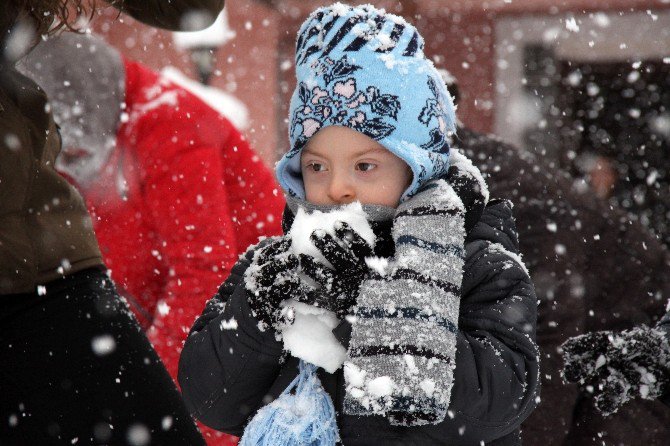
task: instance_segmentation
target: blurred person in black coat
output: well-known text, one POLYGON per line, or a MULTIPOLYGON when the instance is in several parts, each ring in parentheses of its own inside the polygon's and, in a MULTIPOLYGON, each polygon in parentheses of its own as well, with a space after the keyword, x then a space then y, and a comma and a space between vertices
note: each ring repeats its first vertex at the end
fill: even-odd
MULTIPOLYGON (((639 324, 654 325, 664 313, 664 305, 670 295, 670 256, 663 243, 638 221, 631 221, 626 212, 597 197, 593 190, 575 187, 580 180, 571 177, 544 158, 541 147, 525 150, 504 142, 495 136, 481 134, 461 124, 458 128, 456 143, 482 172, 490 177, 491 195, 513 200, 521 250, 530 271, 539 301, 537 335, 542 358, 541 368, 542 384, 540 405, 522 425, 524 443, 530 445, 586 445, 590 444, 667 445, 670 441, 670 410, 659 401, 637 399, 624 406, 614 415, 605 417, 594 407, 591 396, 580 392, 575 384, 564 384, 561 374, 563 363, 560 346, 570 337, 592 331, 629 329, 639 324)), ((458 92, 455 80, 445 77, 450 91, 457 101, 458 92)))
MULTIPOLYGON (((200 445, 204 443, 170 377, 106 272, 88 214, 81 196, 54 168, 55 160, 61 149, 61 140, 52 116, 47 96, 42 89, 15 69, 15 62, 43 36, 62 28, 71 28, 81 15, 96 12, 95 0, 3 0, 0 10, 0 359, 0 445, 47 445, 56 443, 200 445)), ((204 27, 212 23, 223 6, 223 0, 125 0, 110 2, 147 24, 180 30, 183 18, 192 13, 199 17, 196 27, 204 27)))

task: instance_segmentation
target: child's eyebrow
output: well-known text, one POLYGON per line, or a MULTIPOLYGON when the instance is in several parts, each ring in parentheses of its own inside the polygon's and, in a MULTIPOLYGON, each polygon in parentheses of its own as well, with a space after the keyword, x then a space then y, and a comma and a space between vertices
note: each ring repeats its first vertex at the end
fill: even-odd
POLYGON ((322 155, 316 152, 306 148, 302 151, 303 156, 304 155, 310 155, 323 157, 325 155, 322 155))
POLYGON ((360 151, 354 153, 352 157, 356 158, 364 155, 373 154, 377 153, 388 152, 386 149, 377 147, 373 147, 373 148, 364 149, 360 151))
MULTIPOLYGON (((351 156, 352 158, 356 158, 365 155, 379 153, 390 153, 387 149, 376 147, 371 147, 373 148, 368 148, 355 152, 351 156)), ((312 150, 305 148, 302 152, 303 155, 309 155, 316 156, 324 158, 328 156, 326 154, 322 154, 312 150)))

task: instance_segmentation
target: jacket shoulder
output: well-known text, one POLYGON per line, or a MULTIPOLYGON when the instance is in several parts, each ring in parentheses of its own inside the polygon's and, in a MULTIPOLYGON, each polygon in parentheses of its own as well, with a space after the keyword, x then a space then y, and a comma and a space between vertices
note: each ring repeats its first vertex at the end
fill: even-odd
POLYGON ((506 250, 518 253, 519 249, 518 234, 515 219, 513 215, 513 205, 510 200, 496 199, 492 199, 486 206, 479 220, 466 238, 466 245, 476 241, 486 241, 502 245, 506 250))

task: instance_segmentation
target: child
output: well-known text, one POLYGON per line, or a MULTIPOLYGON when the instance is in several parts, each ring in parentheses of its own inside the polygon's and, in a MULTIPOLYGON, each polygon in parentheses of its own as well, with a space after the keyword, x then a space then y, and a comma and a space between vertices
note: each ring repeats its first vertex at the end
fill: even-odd
POLYGON ((198 419, 214 428, 240 436, 259 409, 280 395, 298 374, 298 358, 283 354, 281 332, 293 319, 284 302, 291 299, 330 308, 342 321, 332 331, 347 349, 344 367, 329 373, 318 369, 318 377, 334 406, 339 440, 346 445, 466 444, 520 444, 519 426, 536 404, 539 363, 535 342, 536 300, 529 276, 518 256, 518 245, 509 202, 489 200, 485 183, 471 162, 449 148, 455 120, 453 105, 433 65, 423 56, 423 40, 414 27, 400 18, 368 6, 350 7, 338 4, 316 10, 299 30, 296 54, 297 87, 290 107, 290 151, 277 163, 277 176, 289 199, 283 220, 285 235, 265 240, 242 257, 192 329, 180 359, 179 380, 188 406, 198 419), (313 231, 310 238, 322 256, 296 255, 292 239, 302 228, 291 224, 300 209, 326 211, 360 201, 377 240, 370 247, 358 229, 339 221, 331 232, 313 231))

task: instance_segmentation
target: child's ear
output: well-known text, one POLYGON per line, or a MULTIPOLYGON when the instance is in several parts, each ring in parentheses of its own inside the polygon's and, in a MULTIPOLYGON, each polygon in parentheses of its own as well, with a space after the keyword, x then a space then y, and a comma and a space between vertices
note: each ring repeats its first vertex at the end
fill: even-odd
POLYGON ((412 183, 414 179, 414 174, 412 170, 409 165, 406 165, 407 178, 405 186, 405 189, 409 187, 412 183))

